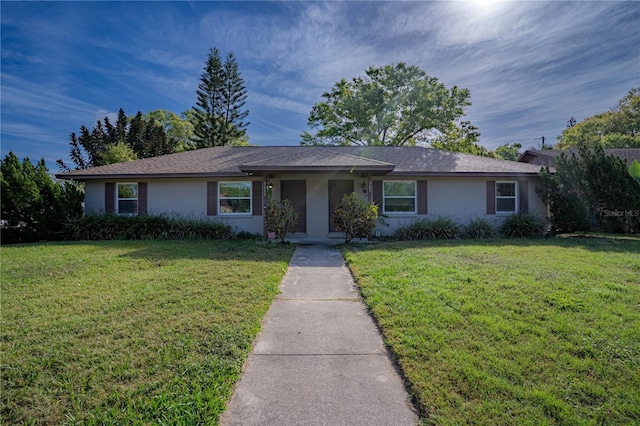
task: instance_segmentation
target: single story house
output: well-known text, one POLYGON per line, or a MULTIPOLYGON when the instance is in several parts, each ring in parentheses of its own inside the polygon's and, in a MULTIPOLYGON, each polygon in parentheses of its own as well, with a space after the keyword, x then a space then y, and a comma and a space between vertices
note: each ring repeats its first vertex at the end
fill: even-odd
MULTIPOLYGON (((563 150, 549 149, 543 150, 527 150, 519 156, 518 161, 543 166, 555 167, 556 158, 563 153, 569 157, 574 153, 578 155, 578 149, 567 149, 563 150)), ((629 148, 625 149, 605 149, 604 152, 608 155, 614 155, 624 160, 627 164, 629 166, 636 160, 640 162, 640 149, 636 148, 629 148)))
POLYGON ((534 190, 541 182, 539 175, 540 166, 420 147, 390 147, 258 146, 252 147, 214 147, 57 174, 58 178, 85 182, 85 214, 104 212, 122 214, 160 213, 223 220, 237 232, 264 233, 264 207, 268 194, 275 200, 290 199, 301 217, 294 237, 313 238, 340 237, 330 219, 331 212, 344 194, 355 192, 365 199, 376 202, 383 217, 374 232, 381 235, 390 235, 398 225, 410 223, 418 218, 448 216, 463 224, 475 218, 486 218, 498 225, 505 216, 520 212, 529 212, 544 218, 547 209, 534 190))

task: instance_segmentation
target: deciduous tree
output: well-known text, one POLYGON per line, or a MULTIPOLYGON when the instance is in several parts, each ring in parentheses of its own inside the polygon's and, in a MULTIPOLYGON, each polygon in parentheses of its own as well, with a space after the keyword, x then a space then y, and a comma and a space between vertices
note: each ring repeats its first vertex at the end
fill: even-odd
POLYGON ((381 67, 369 67, 364 77, 357 77, 349 81, 343 79, 335 84, 331 90, 322 95, 323 101, 317 103, 313 106, 308 119, 308 124, 316 133, 303 132, 302 137, 302 145, 406 145, 427 144, 439 134, 444 134, 451 130, 451 125, 464 116, 464 108, 470 105, 468 90, 455 87, 448 89, 434 77, 429 76, 417 66, 411 66, 404 63, 398 63, 381 67))
POLYGON ((575 148, 585 145, 592 146, 599 145, 605 148, 640 148, 640 86, 632 89, 618 103, 614 108, 609 111, 586 118, 581 123, 569 122, 566 128, 558 138, 557 149, 564 149, 575 148))

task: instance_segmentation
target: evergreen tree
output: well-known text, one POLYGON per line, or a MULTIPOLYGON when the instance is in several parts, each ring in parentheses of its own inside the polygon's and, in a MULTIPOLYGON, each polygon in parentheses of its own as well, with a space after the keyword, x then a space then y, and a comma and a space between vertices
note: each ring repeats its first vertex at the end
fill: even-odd
MULTIPOLYGON (((108 116, 98 121, 91 131, 85 126, 81 125, 79 134, 71 133, 70 138, 70 158, 75 170, 108 164, 119 156, 104 155, 108 152, 112 152, 116 145, 123 144, 130 148, 133 155, 128 154, 123 158, 147 158, 176 152, 178 141, 167 137, 163 126, 151 118, 145 119, 140 111, 134 117, 127 117, 123 109, 120 109, 116 123, 112 123, 108 116)), ((72 169, 61 160, 57 160, 57 164, 64 170, 72 169)))
POLYGON ((42 158, 35 167, 26 157, 21 164, 13 152, 10 152, 0 164, 0 180, 2 203, 0 207, 0 218, 2 222, 2 244, 10 243, 60 239, 64 237, 64 225, 69 219, 81 216, 83 195, 79 188, 74 183, 66 183, 62 185, 53 181, 42 158))
POLYGON ((242 121, 250 111, 242 109, 246 99, 246 91, 243 80, 240 75, 234 54, 230 52, 223 63, 219 49, 213 48, 210 52, 201 77, 201 81, 196 92, 197 96, 196 104, 193 108, 193 139, 197 148, 232 145, 245 138, 247 123, 242 121))

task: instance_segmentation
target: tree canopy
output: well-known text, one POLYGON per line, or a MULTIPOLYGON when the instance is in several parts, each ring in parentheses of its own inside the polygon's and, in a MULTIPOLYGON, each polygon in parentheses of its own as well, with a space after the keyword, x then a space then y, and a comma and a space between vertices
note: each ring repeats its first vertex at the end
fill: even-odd
POLYGON ((429 76, 417 66, 411 66, 401 62, 381 67, 369 67, 364 77, 357 77, 349 81, 343 79, 335 84, 331 90, 321 95, 324 100, 313 105, 307 124, 315 131, 314 135, 305 131, 302 136, 302 145, 389 145, 393 146, 427 144, 438 135, 451 132, 451 125, 464 116, 464 108, 470 105, 468 90, 455 87, 448 89, 434 77, 429 76))
MULTIPOLYGON (((114 125, 107 115, 102 120, 98 120, 91 132, 86 126, 82 125, 79 134, 71 133, 70 138, 70 157, 75 169, 81 169, 108 164, 115 161, 152 157, 176 152, 177 141, 167 138, 164 128, 153 120, 144 118, 141 112, 132 117, 127 117, 123 109, 120 109, 114 125)), ((60 158, 56 163, 64 170, 72 169, 60 158)))
POLYGON ((558 138, 556 148, 561 149, 575 148, 585 145, 592 146, 599 145, 605 148, 640 148, 640 87, 634 87, 618 103, 618 104, 609 111, 586 118, 581 122, 576 124, 574 119, 558 138))
POLYGON ((247 92, 240 74, 234 53, 229 52, 223 63, 219 49, 213 48, 209 53, 196 93, 197 97, 196 105, 192 109, 191 120, 193 124, 193 133, 192 140, 197 148, 214 146, 241 145, 247 145, 246 128, 249 123, 242 121, 248 116, 249 111, 243 109, 247 96, 247 92))

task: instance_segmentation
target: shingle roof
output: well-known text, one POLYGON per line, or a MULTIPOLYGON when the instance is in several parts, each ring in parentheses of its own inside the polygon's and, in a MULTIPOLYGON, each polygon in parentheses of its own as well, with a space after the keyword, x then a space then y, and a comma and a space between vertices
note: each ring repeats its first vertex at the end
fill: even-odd
POLYGON ((367 171, 375 174, 432 176, 430 175, 453 176, 461 174, 472 175, 497 175, 509 176, 538 174, 540 166, 519 162, 501 160, 490 158, 419 147, 316 147, 294 146, 268 146, 266 147, 214 147, 156 157, 129 162, 103 166, 57 174, 58 178, 79 180, 132 178, 243 176, 249 173, 275 172, 334 171, 367 171))
MULTIPOLYGON (((546 150, 528 150, 523 153, 517 161, 524 161, 532 156, 543 156, 556 158, 563 153, 570 157, 572 153, 578 154, 579 149, 565 149, 563 150, 550 149, 546 150)), ((627 148, 625 149, 604 149, 605 154, 610 155, 614 155, 621 158, 627 162, 627 166, 636 160, 640 161, 640 148, 627 148)))

